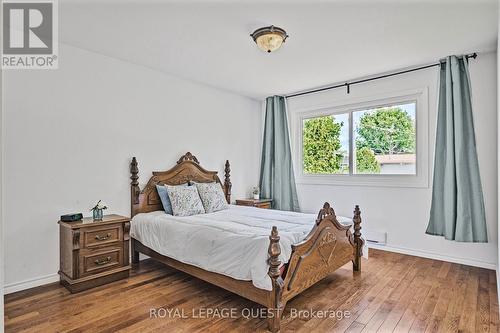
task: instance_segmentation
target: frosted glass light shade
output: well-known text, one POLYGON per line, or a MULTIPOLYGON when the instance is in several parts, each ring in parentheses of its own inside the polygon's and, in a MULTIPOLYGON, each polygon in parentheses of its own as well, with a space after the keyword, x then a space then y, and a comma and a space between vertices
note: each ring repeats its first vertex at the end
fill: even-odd
POLYGON ((258 29, 251 35, 258 47, 262 50, 269 53, 274 51, 280 48, 285 41, 288 36, 284 30, 280 28, 272 26, 268 26, 270 27, 265 27, 258 29))

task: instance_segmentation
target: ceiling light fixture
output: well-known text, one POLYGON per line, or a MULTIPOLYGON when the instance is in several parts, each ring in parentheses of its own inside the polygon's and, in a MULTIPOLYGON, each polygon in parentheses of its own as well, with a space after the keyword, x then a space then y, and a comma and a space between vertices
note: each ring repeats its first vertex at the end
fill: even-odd
POLYGON ((250 35, 253 39, 259 48, 264 51, 269 53, 276 50, 280 48, 287 38, 289 37, 284 29, 271 25, 271 26, 260 28, 256 30, 250 35))

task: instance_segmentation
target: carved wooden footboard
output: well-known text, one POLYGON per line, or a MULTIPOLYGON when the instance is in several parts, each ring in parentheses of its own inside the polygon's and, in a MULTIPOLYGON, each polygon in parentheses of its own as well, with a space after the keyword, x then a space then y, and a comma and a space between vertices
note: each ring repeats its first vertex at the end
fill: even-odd
POLYGON ((273 226, 270 238, 269 255, 269 275, 273 282, 273 290, 269 298, 269 309, 273 312, 268 321, 269 329, 273 332, 278 332, 280 328, 280 319, 284 308, 289 300, 350 261, 353 261, 353 270, 358 272, 361 268, 361 259, 364 241, 361 237, 360 227, 361 220, 359 206, 355 207, 353 220, 354 228, 354 234, 350 230, 351 225, 343 225, 337 221, 334 210, 330 207, 329 203, 325 203, 318 215, 315 225, 304 241, 292 246, 292 252, 284 278, 280 275, 279 268, 281 264, 278 258, 280 254, 279 238, 277 228, 273 226))

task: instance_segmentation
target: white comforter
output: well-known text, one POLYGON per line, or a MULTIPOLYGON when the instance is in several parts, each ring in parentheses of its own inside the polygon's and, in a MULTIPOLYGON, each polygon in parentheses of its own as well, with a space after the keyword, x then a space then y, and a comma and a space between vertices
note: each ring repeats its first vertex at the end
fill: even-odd
MULTIPOLYGON (((316 216, 312 214, 289 212, 231 205, 229 209, 217 212, 186 217, 178 217, 169 215, 162 211, 135 215, 131 223, 131 236, 150 248, 161 254, 185 263, 193 265, 205 270, 226 275, 239 280, 252 281, 254 286, 267 290, 272 290, 271 280, 267 274, 269 267, 267 261, 268 256, 269 236, 273 225, 277 226, 280 237, 281 253, 280 259, 282 263, 287 263, 291 255, 291 245, 302 241, 312 229, 316 216)), ((340 223, 350 223, 350 218, 338 217, 340 223)))

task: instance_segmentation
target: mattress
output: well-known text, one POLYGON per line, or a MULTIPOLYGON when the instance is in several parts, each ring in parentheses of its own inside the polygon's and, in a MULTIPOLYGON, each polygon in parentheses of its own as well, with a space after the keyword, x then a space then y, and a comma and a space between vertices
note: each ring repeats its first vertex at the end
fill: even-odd
MULTIPOLYGON (((279 259, 283 263, 287 263, 291 255, 291 245, 303 241, 315 223, 316 215, 250 207, 230 205, 228 209, 212 213, 183 217, 169 215, 162 211, 138 214, 132 218, 130 235, 146 246, 163 255, 188 264, 213 272, 218 273, 240 280, 252 281, 255 287, 266 290, 272 290, 272 282, 268 275, 269 266, 267 262, 269 241, 272 226, 277 226, 280 237, 281 254, 279 259)), ((342 217, 337 217, 340 223, 351 224, 351 219, 342 217)))

